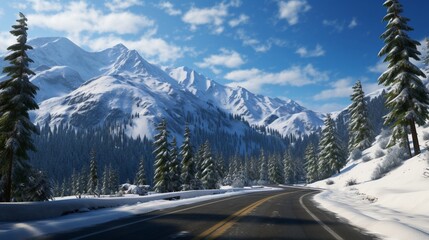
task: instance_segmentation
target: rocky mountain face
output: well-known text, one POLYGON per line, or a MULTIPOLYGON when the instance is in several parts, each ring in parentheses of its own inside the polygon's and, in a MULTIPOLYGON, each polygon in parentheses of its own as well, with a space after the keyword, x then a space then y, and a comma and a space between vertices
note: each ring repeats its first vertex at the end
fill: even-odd
MULTIPOLYGON (((308 110, 292 100, 285 100, 254 94, 241 87, 231 88, 220 84, 186 67, 170 68, 162 69, 147 62, 136 51, 128 49, 120 44, 100 52, 87 52, 65 38, 38 38, 28 42, 35 49, 28 52, 34 63, 30 66, 37 74, 30 80, 40 88, 37 97, 40 109, 32 113, 32 118, 41 126, 48 124, 52 127, 59 124, 82 128, 101 126, 105 124, 120 124, 127 125, 127 134, 132 137, 143 136, 154 137, 154 127, 162 118, 166 119, 173 134, 182 135, 185 123, 196 123, 208 130, 239 134, 249 130, 248 124, 230 116, 239 116, 251 125, 263 126, 276 130, 283 135, 303 136, 317 130, 323 123, 321 114, 308 110)), ((0 61, 0 68, 8 63, 0 61)))

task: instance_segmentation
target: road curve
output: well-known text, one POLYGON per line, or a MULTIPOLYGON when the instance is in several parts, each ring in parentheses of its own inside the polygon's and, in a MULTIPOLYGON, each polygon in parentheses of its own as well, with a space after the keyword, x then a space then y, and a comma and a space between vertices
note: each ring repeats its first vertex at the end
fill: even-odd
POLYGON ((375 237, 365 233, 359 229, 341 221, 332 214, 316 207, 311 197, 318 192, 314 190, 291 188, 285 188, 280 191, 272 191, 246 194, 217 200, 213 200, 175 208, 143 214, 73 231, 41 237, 37 239, 120 239, 124 240, 133 239, 234 239, 250 240, 255 239, 333 239, 337 240, 360 239, 375 239, 375 237))

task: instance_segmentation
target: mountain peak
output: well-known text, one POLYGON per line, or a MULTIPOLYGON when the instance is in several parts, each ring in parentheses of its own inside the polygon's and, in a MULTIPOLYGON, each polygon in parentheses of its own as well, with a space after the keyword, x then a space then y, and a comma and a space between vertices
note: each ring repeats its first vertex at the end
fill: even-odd
POLYGON ((111 48, 114 48, 112 49, 125 50, 129 50, 126 46, 121 43, 117 44, 111 48))
POLYGON ((32 46, 34 48, 38 48, 47 46, 52 44, 57 45, 61 47, 75 47, 79 48, 78 46, 67 38, 63 37, 39 37, 41 38, 36 38, 29 40, 28 44, 32 46))

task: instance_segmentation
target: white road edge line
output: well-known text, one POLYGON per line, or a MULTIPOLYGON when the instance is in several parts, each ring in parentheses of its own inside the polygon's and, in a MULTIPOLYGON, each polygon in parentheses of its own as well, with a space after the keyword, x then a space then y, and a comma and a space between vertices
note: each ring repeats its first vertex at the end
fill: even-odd
POLYGON ((303 197, 304 197, 308 195, 313 193, 308 193, 303 195, 302 195, 299 200, 299 201, 301 205, 308 214, 315 220, 328 232, 337 240, 344 240, 343 238, 336 233, 329 227, 325 224, 316 216, 304 205, 303 201, 303 197))
POLYGON ((189 210, 209 205, 237 198, 241 197, 247 194, 243 194, 241 195, 224 199, 199 205, 178 210, 160 215, 155 216, 128 223, 105 229, 95 232, 73 238, 70 240, 78 240, 83 239, 106 232, 135 224, 155 219, 163 217, 169 215, 189 210))

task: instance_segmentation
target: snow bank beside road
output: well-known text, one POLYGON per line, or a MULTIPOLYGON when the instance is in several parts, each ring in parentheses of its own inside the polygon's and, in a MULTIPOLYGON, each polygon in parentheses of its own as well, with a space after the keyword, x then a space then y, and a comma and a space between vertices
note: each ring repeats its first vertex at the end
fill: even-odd
MULTIPOLYGON (((35 221, 7 223, 0 224, 0 239, 25 239, 64 231, 68 231, 80 228, 107 222, 137 214, 147 213, 153 211, 171 208, 200 202, 245 194, 262 191, 268 191, 279 190, 275 188, 261 188, 257 189, 239 189, 217 190, 204 190, 181 192, 177 192, 183 194, 181 200, 169 201, 160 199, 165 199, 168 194, 159 194, 142 197, 127 198, 136 200, 147 197, 157 197, 161 200, 154 200, 138 204, 126 205, 119 207, 79 213, 59 217, 50 219, 35 221)), ((27 215, 36 214, 37 210, 31 209, 27 212, 27 215)), ((68 202, 68 200, 61 200, 60 202, 68 202)), ((24 206, 30 203, 23 203, 24 206)), ((103 199, 94 199, 98 201, 103 199)), ((141 200, 134 203, 141 202, 141 200)))
POLYGON ((225 193, 229 191, 238 191, 244 189, 230 189, 226 190, 218 189, 213 190, 204 190, 192 191, 176 192, 143 196, 98 198, 65 199, 60 201, 38 202, 16 203, 0 203, 0 222, 9 221, 23 221, 36 220, 57 217, 71 213, 96 209, 116 207, 123 205, 135 204, 158 200, 181 199, 193 198, 201 196, 225 193))
MULTIPOLYGON (((379 164, 391 158, 387 150, 380 147, 380 138, 372 147, 364 151, 361 159, 351 161, 343 168, 341 173, 328 179, 334 183, 328 186, 327 179, 311 184, 309 186, 327 189, 314 197, 315 201, 325 208, 348 220, 352 224, 378 235, 386 239, 429 239, 429 193, 429 178, 424 175, 425 170, 428 166, 429 151, 424 148, 423 153, 410 159, 403 161, 400 166, 392 170, 377 180, 372 179, 373 173, 379 164)), ((429 141, 421 139, 421 144, 429 145, 429 141)), ((429 130, 421 128, 419 136, 423 136, 423 130, 429 130)))

